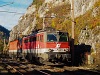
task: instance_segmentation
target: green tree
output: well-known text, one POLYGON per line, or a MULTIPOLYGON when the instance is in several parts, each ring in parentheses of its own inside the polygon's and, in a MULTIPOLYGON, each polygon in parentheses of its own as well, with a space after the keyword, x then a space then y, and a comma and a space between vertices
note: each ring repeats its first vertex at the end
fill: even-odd
POLYGON ((3 45, 3 40, 0 39, 0 53, 2 51, 4 46, 3 45))

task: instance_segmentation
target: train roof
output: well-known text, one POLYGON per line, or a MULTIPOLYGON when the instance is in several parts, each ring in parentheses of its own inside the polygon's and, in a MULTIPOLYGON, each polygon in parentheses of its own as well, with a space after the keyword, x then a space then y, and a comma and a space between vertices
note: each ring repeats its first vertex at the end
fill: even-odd
POLYGON ((32 34, 24 36, 24 38, 31 37, 31 36, 35 36, 37 34, 47 32, 65 32, 63 31, 57 30, 54 28, 50 27, 46 27, 43 29, 34 30, 33 29, 32 34))

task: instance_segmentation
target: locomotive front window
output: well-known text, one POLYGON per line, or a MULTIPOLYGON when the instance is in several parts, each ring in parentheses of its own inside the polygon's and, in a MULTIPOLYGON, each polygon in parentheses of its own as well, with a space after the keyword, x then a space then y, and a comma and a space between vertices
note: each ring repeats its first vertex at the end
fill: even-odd
POLYGON ((47 37, 47 41, 49 42, 53 42, 57 41, 56 35, 54 34, 48 34, 47 37))
POLYGON ((68 40, 68 35, 64 33, 59 34, 60 36, 59 41, 62 42, 67 42, 68 40))

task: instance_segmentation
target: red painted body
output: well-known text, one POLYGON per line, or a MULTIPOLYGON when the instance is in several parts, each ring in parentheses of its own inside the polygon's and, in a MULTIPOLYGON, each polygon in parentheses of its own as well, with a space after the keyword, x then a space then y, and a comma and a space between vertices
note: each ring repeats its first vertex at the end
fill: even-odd
POLYGON ((53 59, 56 57, 58 59, 58 57, 55 56, 59 56, 58 55, 61 57, 63 54, 64 60, 67 56, 66 52, 67 53, 70 52, 70 47, 67 33, 63 32, 56 33, 58 32, 55 31, 49 32, 51 31, 42 31, 44 32, 39 32, 32 35, 27 36, 22 38, 22 40, 20 43, 19 40, 11 42, 10 43, 9 51, 12 50, 16 50, 14 49, 18 50, 18 49, 18 44, 17 46, 17 42, 19 45, 22 45, 20 46, 19 47, 23 47, 21 48, 19 48, 20 49, 22 50, 22 53, 26 53, 26 55, 28 51, 32 56, 30 57, 31 61, 33 59, 31 59, 36 53, 37 57, 42 58, 45 60, 47 60, 49 58, 50 50, 52 50, 54 55, 53 55, 54 57, 51 59, 53 59), (60 54, 61 52, 61 56, 60 54), (61 38, 63 39, 60 39, 61 38))
POLYGON ((17 48, 18 40, 13 40, 15 41, 11 41, 9 44, 9 50, 17 50, 17 48))
POLYGON ((39 49, 44 48, 56 48, 56 45, 59 44, 60 44, 60 48, 70 48, 69 43, 70 42, 47 42, 35 41, 24 43, 24 40, 28 40, 29 38, 33 38, 33 36, 23 39, 23 43, 22 48, 23 50, 32 49, 41 48, 39 49))

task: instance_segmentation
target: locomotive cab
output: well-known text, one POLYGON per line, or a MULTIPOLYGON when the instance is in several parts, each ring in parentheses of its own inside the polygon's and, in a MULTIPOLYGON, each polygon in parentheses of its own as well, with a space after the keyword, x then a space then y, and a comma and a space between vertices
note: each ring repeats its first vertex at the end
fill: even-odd
POLYGON ((48 57, 49 61, 57 61, 57 63, 60 59, 60 61, 65 60, 70 58, 72 56, 68 53, 70 52, 69 40, 68 33, 62 32, 56 31, 58 32, 53 33, 55 32, 51 33, 47 33, 47 46, 48 50, 47 54, 48 52, 48 57))
POLYGON ((70 52, 69 39, 68 33, 54 30, 48 30, 50 29, 43 31, 42 31, 37 34, 37 37, 39 41, 36 43, 38 43, 36 47, 38 47, 36 50, 37 53, 39 58, 41 58, 39 59, 43 61, 41 62, 45 61, 56 62, 62 61, 61 62, 69 59, 70 57, 71 59, 71 55, 68 53, 70 52), (43 36, 42 39, 44 41, 41 41, 40 37, 41 39, 41 34, 43 36))

